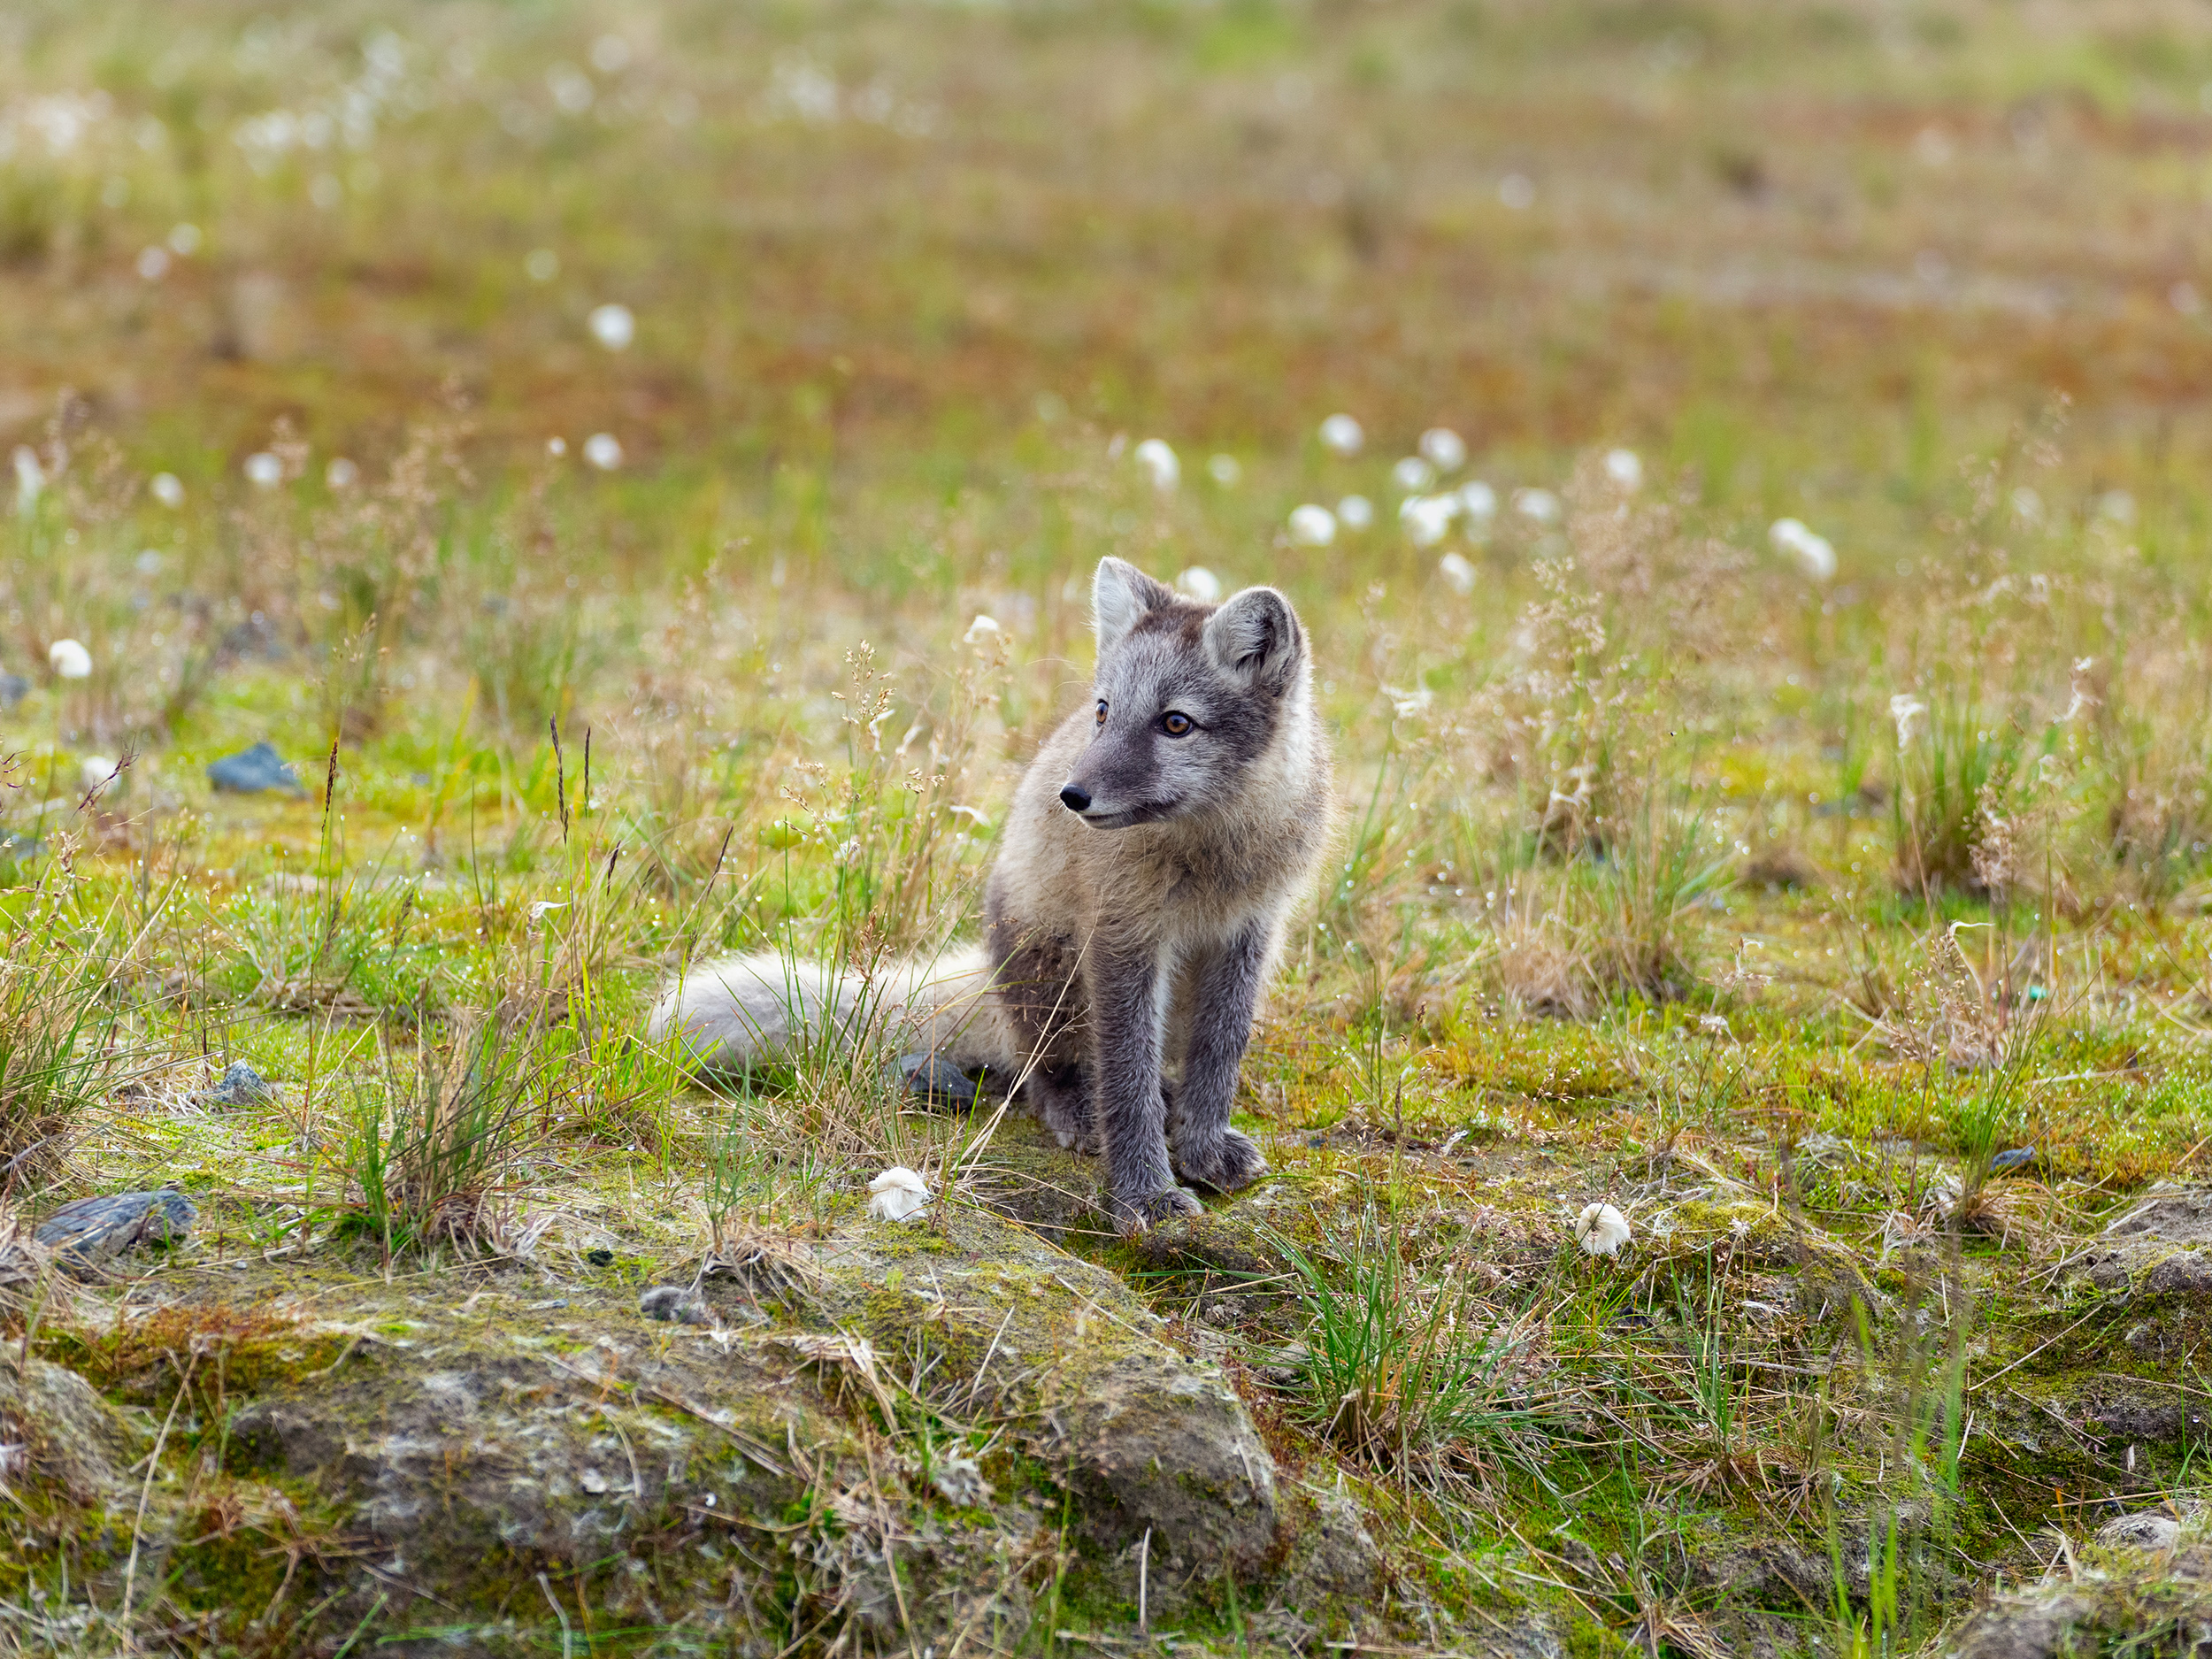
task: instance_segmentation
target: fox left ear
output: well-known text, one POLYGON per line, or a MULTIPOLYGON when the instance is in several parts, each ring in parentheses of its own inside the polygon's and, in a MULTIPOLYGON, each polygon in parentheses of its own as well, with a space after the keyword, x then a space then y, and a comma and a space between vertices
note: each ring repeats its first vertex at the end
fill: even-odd
POLYGON ((1175 603, 1175 592, 1122 559, 1110 557, 1102 559, 1095 572, 1093 595, 1094 627, 1099 655, 1102 659, 1147 613, 1175 603))
POLYGON ((1203 641, 1210 657, 1219 670, 1250 685, 1279 692, 1288 686, 1305 655, 1302 631, 1287 601, 1272 588, 1255 588, 1240 591, 1219 607, 1204 626, 1203 641))

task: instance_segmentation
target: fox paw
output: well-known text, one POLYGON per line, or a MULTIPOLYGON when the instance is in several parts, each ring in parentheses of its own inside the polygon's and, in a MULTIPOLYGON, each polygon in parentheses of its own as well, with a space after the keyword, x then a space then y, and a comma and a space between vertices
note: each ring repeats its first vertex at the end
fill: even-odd
POLYGON ((1210 1145, 1186 1156, 1179 1150, 1175 1157, 1176 1172, 1185 1180, 1223 1193, 1243 1187, 1268 1171, 1270 1167, 1257 1146, 1247 1136, 1233 1129, 1225 1131, 1210 1145))
POLYGON ((1179 1216, 1202 1215, 1203 1208, 1194 1195, 1179 1187, 1170 1186, 1143 1199, 1131 1200, 1116 1196, 1110 1204, 1117 1230, 1125 1237, 1137 1237, 1154 1226, 1179 1216))

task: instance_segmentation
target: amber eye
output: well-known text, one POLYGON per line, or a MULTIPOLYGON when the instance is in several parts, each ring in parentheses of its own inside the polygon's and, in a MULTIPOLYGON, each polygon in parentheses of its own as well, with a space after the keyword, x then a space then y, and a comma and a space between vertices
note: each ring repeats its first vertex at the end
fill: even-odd
POLYGON ((1163 718, 1163 727, 1169 735, 1178 737, 1187 734, 1193 728, 1193 723, 1187 716, 1177 711, 1171 711, 1163 718))
POLYGON ((1095 725, 1102 726, 1107 722, 1108 704, 1105 700, 1102 699, 1097 702, 1095 708, 1095 725))

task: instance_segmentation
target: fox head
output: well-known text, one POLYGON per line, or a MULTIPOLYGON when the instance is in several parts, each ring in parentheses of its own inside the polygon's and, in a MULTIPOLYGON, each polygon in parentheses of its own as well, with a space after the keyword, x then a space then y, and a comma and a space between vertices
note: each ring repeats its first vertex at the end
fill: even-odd
POLYGON ((1235 800, 1250 767, 1268 752, 1294 704, 1302 702, 1310 668, 1304 634, 1287 600, 1271 588, 1247 588, 1217 607, 1192 602, 1119 558, 1102 559, 1093 586, 1098 659, 1094 685, 1094 733, 1059 793, 1062 803, 1095 828, 1112 829, 1171 818, 1235 800))

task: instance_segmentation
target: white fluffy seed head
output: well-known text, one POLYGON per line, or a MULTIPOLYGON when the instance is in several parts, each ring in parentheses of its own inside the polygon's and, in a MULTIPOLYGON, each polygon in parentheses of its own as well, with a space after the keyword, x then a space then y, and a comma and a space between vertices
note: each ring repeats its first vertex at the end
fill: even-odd
POLYGON ((1225 591, 1224 583, 1214 572, 1203 566, 1193 566, 1182 572, 1175 580, 1175 587, 1186 595, 1203 603, 1217 603, 1225 591))
POLYGON ((1140 442, 1133 452, 1133 458, 1148 473, 1156 489, 1164 492, 1174 490, 1179 480, 1179 463, 1172 449, 1163 440, 1152 438, 1140 442))
POLYGON ((1639 488, 1643 479, 1643 465, 1635 451, 1624 448, 1615 448, 1606 454, 1603 464, 1609 479, 1622 490, 1632 491, 1639 488))
POLYGON ((1449 428, 1439 426, 1428 429, 1422 434, 1418 442, 1419 453, 1441 473, 1450 473, 1464 465, 1467 457, 1467 448, 1460 434, 1449 428))
POLYGON ((186 498, 185 489, 181 482, 173 473, 164 472, 156 474, 149 482, 149 491, 155 500, 163 506, 173 510, 181 507, 186 498))
POLYGON ((1575 1222, 1574 1233, 1579 1247, 1590 1256, 1611 1257, 1630 1242, 1632 1232, 1626 1218, 1616 1207, 1605 1202, 1594 1202, 1585 1207, 1575 1222))
POLYGON ((1512 497, 1513 507, 1523 516, 1536 523, 1547 525, 1557 522, 1563 513, 1559 497, 1551 491, 1539 488, 1517 489, 1512 497))
POLYGON ((92 659, 86 647, 75 639, 63 638, 51 642, 49 654, 50 666, 58 677, 66 680, 81 680, 88 677, 92 671, 92 659))
POLYGON ((1464 596, 1471 593, 1476 583, 1477 572, 1471 562, 1455 551, 1447 551, 1439 561, 1439 574, 1455 594, 1464 596))
POLYGON ((1373 525, 1375 515, 1373 505, 1365 495, 1355 494, 1341 498, 1335 508, 1335 518, 1344 528, 1356 532, 1367 530, 1373 525))
POLYGON ((870 1184, 869 1214, 872 1218, 893 1221, 905 1221, 926 1209, 932 1196, 926 1183, 917 1172, 902 1165, 882 1171, 870 1184))
POLYGON ((1296 546, 1324 547, 1331 545, 1335 539, 1338 519, 1327 508, 1313 503, 1305 503, 1294 508, 1288 517, 1287 528, 1290 539, 1296 546))
POLYGON ((1348 413, 1331 414, 1319 426, 1319 438, 1324 446, 1336 455, 1348 457, 1357 454, 1363 446, 1364 434, 1359 422, 1348 413))
POLYGON ((633 342, 635 334, 635 320, 633 312, 626 306, 618 303, 604 303, 595 308, 588 316, 588 326, 595 341, 608 350, 623 350, 633 342))

